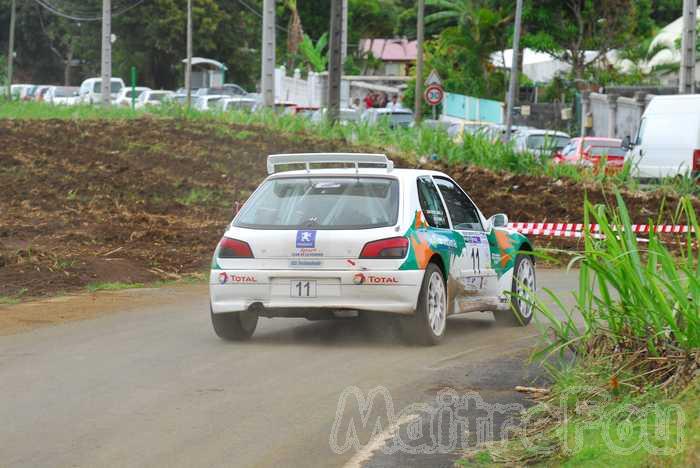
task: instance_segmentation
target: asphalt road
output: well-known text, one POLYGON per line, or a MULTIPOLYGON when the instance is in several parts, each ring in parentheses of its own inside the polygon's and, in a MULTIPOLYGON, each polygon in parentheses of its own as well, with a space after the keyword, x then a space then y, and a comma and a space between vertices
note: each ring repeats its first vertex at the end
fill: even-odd
MULTIPOLYGON (((79 298, 44 304, 48 308, 100 307, 100 301, 118 304, 115 312, 93 318, 0 337, 0 466, 345 466, 407 466, 414 457, 390 458, 366 448, 359 452, 352 448, 340 454, 333 452, 329 438, 335 428, 337 444, 344 445, 354 407, 350 404, 343 413, 341 423, 333 427, 342 392, 355 385, 362 393, 381 385, 387 389, 396 413, 410 404, 432 400, 439 389, 477 390, 489 401, 512 400, 511 388, 529 378, 521 358, 536 343, 537 327, 498 328, 489 314, 476 314, 448 321, 448 334, 442 345, 430 348, 408 347, 391 332, 369 334, 356 320, 313 322, 294 319, 262 319, 252 342, 227 343, 215 338, 209 323, 206 287, 201 285, 121 292, 89 299, 79 298)), ((538 283, 566 295, 576 287, 576 275, 554 270, 540 270, 538 283)), ((372 427, 363 427, 358 416, 355 427, 360 445, 368 443, 372 427)), ((449 458, 423 459, 422 465, 436 466, 439 459, 449 466, 449 458)))

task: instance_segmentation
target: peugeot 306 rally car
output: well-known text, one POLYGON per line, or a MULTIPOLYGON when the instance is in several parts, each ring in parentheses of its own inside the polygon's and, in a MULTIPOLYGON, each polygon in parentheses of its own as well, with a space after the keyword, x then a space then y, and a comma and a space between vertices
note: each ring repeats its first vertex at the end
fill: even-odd
POLYGON ((525 326, 531 319, 536 274, 531 244, 526 237, 507 228, 508 218, 501 213, 486 219, 464 191, 448 176, 437 171, 398 169, 382 154, 294 154, 268 156, 268 176, 236 215, 214 252, 210 277, 211 318, 215 332, 224 339, 241 340, 251 338, 260 317, 303 317, 314 319, 385 313, 403 316, 404 328, 416 343, 437 344, 445 334, 447 316, 475 311, 492 311, 498 321, 525 326), (303 170, 277 172, 278 165, 303 165, 303 170))

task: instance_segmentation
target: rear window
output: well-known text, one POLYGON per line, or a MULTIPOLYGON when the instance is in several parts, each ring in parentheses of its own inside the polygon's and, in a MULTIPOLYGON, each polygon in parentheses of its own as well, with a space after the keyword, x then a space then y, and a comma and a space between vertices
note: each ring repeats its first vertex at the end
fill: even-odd
MULTIPOLYGON (((111 84, 110 93, 118 93, 123 87, 120 81, 111 81, 110 84, 111 84)), ((95 81, 93 87, 93 92, 96 93, 101 93, 101 81, 95 81)))
POLYGON ((527 138, 527 148, 534 150, 544 150, 564 148, 569 142, 569 138, 561 136, 541 135, 532 135, 527 138))
POLYGON ((366 229, 393 226, 397 223, 399 200, 399 185, 397 179, 371 177, 295 177, 269 180, 254 194, 236 219, 235 226, 240 227, 263 229, 286 229, 313 228, 318 230, 347 229, 366 229))
POLYGON ((591 147, 589 151, 590 156, 601 157, 606 156, 606 157, 610 156, 615 157, 624 157, 627 151, 619 147, 602 147, 591 147))
POLYGON ((55 97, 68 97, 77 96, 79 92, 75 89, 65 88, 60 88, 60 87, 55 89, 54 94, 55 97))

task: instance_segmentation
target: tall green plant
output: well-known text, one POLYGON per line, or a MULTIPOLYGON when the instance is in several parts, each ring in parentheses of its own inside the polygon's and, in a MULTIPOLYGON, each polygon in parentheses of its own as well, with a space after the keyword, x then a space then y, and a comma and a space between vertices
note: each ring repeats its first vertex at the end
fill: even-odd
POLYGON ((543 300, 538 300, 536 307, 554 332, 552 339, 543 352, 547 354, 566 348, 572 348, 584 354, 596 336, 603 334, 619 345, 628 348, 632 342, 652 356, 663 354, 665 350, 672 349, 692 352, 700 349, 700 263, 698 259, 698 246, 700 242, 700 226, 690 198, 682 197, 677 212, 677 223, 689 225, 690 229, 676 245, 678 249, 675 253, 670 250, 665 239, 652 231, 647 242, 641 242, 633 231, 631 219, 623 199, 618 192, 616 207, 595 206, 585 201, 584 224, 595 223, 601 227, 599 233, 586 232, 583 253, 571 262, 580 266, 575 312, 563 306, 563 301, 547 290, 548 297, 565 313, 563 321, 543 300))
POLYGON ((325 50, 328 44, 328 33, 324 33, 315 44, 311 38, 305 33, 299 45, 299 50, 305 62, 311 71, 322 72, 326 70, 328 59, 325 50))

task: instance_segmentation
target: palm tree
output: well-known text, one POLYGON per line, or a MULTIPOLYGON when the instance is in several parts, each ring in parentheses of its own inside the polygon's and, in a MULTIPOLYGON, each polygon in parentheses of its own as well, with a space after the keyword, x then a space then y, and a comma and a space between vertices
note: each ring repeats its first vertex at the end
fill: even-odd
POLYGON ((495 8, 486 0, 426 0, 426 5, 438 8, 440 10, 426 16, 425 21, 429 23, 443 22, 447 24, 453 24, 460 27, 475 41, 490 40, 488 41, 499 40, 503 37, 502 28, 510 24, 513 19, 513 15, 504 13, 501 8, 495 8))
POLYGON ((478 63, 485 81, 488 81, 488 76, 492 71, 491 56, 494 52, 505 48, 507 40, 507 35, 503 34, 503 30, 510 25, 513 19, 513 15, 502 8, 494 6, 495 2, 488 0, 426 0, 426 5, 438 10, 426 16, 425 20, 427 24, 441 24, 447 27, 441 31, 441 37, 459 48, 465 48, 470 57, 478 63))

